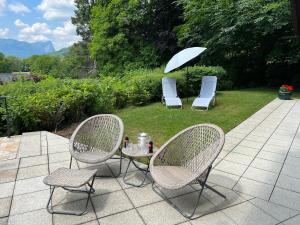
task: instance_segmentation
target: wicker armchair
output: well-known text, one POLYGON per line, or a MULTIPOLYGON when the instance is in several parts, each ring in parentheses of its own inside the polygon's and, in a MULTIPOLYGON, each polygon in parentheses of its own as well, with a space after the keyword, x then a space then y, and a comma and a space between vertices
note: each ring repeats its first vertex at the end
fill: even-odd
POLYGON ((224 132, 218 126, 210 124, 200 124, 188 128, 180 132, 168 141, 155 153, 150 162, 150 170, 153 180, 153 190, 167 201, 183 215, 188 218, 191 218, 194 214, 199 202, 204 186, 223 197, 226 198, 225 196, 209 186, 206 182, 212 167, 213 162, 217 157, 222 149, 224 142, 224 132), (174 190, 179 189, 196 181, 201 187, 197 201, 192 213, 191 214, 187 214, 181 210, 175 205, 167 199, 163 192, 156 190, 155 182, 159 186, 165 189, 174 190))
MULTIPOLYGON (((76 129, 73 134, 70 140, 70 152, 71 154, 70 169, 72 164, 72 158, 84 163, 93 164, 104 162, 109 159, 113 157, 120 148, 124 132, 124 126, 122 120, 118 117, 114 115, 108 114, 104 114, 91 117, 82 122, 76 129)), ((119 176, 121 172, 122 154, 120 160, 120 168, 119 172, 117 176, 119 176)))

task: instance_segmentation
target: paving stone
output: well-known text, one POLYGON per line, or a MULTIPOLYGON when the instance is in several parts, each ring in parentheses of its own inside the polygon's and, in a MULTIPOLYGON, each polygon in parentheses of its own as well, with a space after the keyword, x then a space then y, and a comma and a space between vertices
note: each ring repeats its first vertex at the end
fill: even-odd
POLYGON ((45 185, 43 182, 44 177, 34 177, 36 178, 32 178, 21 180, 16 181, 15 192, 14 190, 14 195, 19 195, 27 193, 29 193, 37 191, 49 189, 49 186, 45 185))
POLYGON ((13 198, 11 209, 11 215, 20 214, 25 212, 34 211, 40 209, 45 208, 46 205, 50 195, 50 191, 48 190, 44 190, 46 191, 40 191, 32 193, 21 195, 15 195, 13 198))
MULTIPOLYGON (((53 195, 52 202, 53 205, 59 205, 65 203, 76 201, 80 200, 85 199, 87 198, 87 194, 82 192, 71 192, 66 190, 62 188, 56 188, 53 195)), ((86 190, 85 186, 79 189, 82 190, 86 190)), ((93 194, 92 195, 93 197, 93 194)))
POLYGON ((246 171, 243 176, 245 178, 255 180, 264 183, 272 185, 275 185, 276 179, 277 181, 278 174, 276 174, 272 172, 267 171, 258 169, 257 168, 249 167, 246 171))
POLYGON ((241 176, 247 168, 247 166, 241 164, 235 163, 228 161, 223 160, 214 168, 217 170, 232 174, 236 175, 241 176))
POLYGON ((0 198, 4 198, 12 196, 15 183, 16 182, 7 182, 9 183, 4 183, 0 184, 0 198))
POLYGON ((210 183, 217 184, 217 185, 225 187, 230 189, 234 187, 234 186, 237 182, 239 178, 240 177, 232 174, 231 174, 216 170, 212 170, 208 178, 208 182, 210 183))
POLYGON ((264 170, 278 174, 279 174, 280 170, 281 170, 282 164, 280 163, 271 161, 258 158, 256 158, 251 164, 250 166, 254 168, 255 168, 259 169, 264 170))
POLYGON ((140 214, 144 220, 147 225, 172 225, 180 223, 186 221, 186 219, 176 210, 167 203, 164 201, 138 208, 138 210, 140 214))
POLYGON ((273 189, 273 187, 274 186, 251 180, 245 178, 241 178, 234 188, 234 190, 238 191, 242 193, 250 195, 254 197, 258 197, 263 199, 268 200, 271 193, 273 189))
POLYGON ((6 170, 17 169, 19 164, 19 159, 11 159, 13 160, 8 160, 0 161, 0 166, 1 170, 6 170))
POLYGON ((9 213, 11 202, 11 197, 6 197, 8 198, 1 198, 0 201, 0 217, 6 217, 10 214, 9 213))
POLYGON ((229 153, 225 158, 225 160, 233 162, 242 164, 248 166, 252 161, 254 157, 251 157, 246 155, 233 152, 229 153))
POLYGON ((290 219, 289 219, 286 221, 284 221, 284 225, 299 225, 300 223, 300 215, 294 217, 290 219))
MULTIPOLYGON (((65 161, 61 162, 58 162, 49 164, 49 168, 50 172, 51 173, 57 169, 60 168, 64 167, 65 168, 69 168, 70 161, 65 161)), ((78 168, 77 164, 75 160, 73 160, 72 163, 72 169, 78 169, 78 168)))
POLYGON ((300 179, 283 175, 280 175, 278 180, 276 184, 276 186, 281 188, 293 191, 298 192, 300 193, 300 179))
POLYGON ((100 225, 98 221, 99 220, 92 220, 94 221, 90 221, 85 223, 81 223, 80 225, 100 225))
POLYGON ((283 147, 275 145, 267 144, 261 149, 264 151, 266 151, 271 152, 279 154, 286 155, 289 149, 288 147, 283 147))
POLYGON ((116 191, 118 192, 113 192, 111 193, 98 196, 96 196, 92 198, 96 213, 98 218, 125 211, 133 208, 133 206, 123 191, 116 191))
POLYGON ((258 149, 261 149, 263 147, 264 143, 264 142, 253 141, 247 140, 242 141, 239 145, 242 146, 258 149))
POLYGON ((237 225, 236 223, 222 212, 215 212, 217 213, 212 213, 208 215, 201 217, 197 219, 193 220, 190 221, 192 225, 237 225))
POLYGON ((299 214, 299 211, 294 210, 278 205, 271 202, 262 200, 257 198, 250 200, 251 203, 265 212, 272 216, 276 219, 280 221, 282 221, 299 214))
MULTIPOLYGON (((89 203, 87 213, 81 216, 71 215, 53 214, 53 219, 54 225, 74 225, 81 224, 86 222, 95 220, 96 216, 90 202, 89 203)), ((85 208, 86 203, 86 199, 84 200, 76 201, 54 206, 54 210, 64 210, 72 212, 76 212, 81 211, 85 208)))
POLYGON ((71 156, 69 152, 63 152, 59 153, 55 153, 47 155, 49 156, 49 163, 52 163, 65 161, 71 160, 70 159, 71 156))
POLYGON ((142 206, 148 204, 164 200, 157 194, 152 190, 152 185, 150 184, 143 187, 136 187, 124 190, 136 208, 137 207, 142 206))
POLYGON ((285 164, 282 169, 281 173, 282 175, 286 175, 292 177, 294 177, 300 179, 300 166, 296 166, 288 165, 285 164))
POLYGON ((231 207, 223 210, 224 213, 238 224, 241 225, 274 225, 278 223, 278 221, 261 210, 257 208, 251 204, 247 202, 231 207))
MULTIPOLYGON (((297 157, 287 156, 285 163, 287 165, 296 166, 300 166, 300 158, 297 157)), ((300 148, 299 151, 300 153, 300 148)))
POLYGON ((233 151, 233 152, 247 155, 253 157, 255 157, 259 151, 259 149, 252 148, 244 146, 238 145, 240 146, 235 147, 233 151))
POLYGON ((48 164, 48 159, 46 155, 41 155, 43 156, 38 156, 23 158, 19 159, 21 160, 20 163, 20 168, 33 166, 45 164, 48 164))
POLYGON ((47 149, 49 154, 58 153, 65 152, 69 152, 69 145, 68 143, 66 144, 62 144, 48 145, 48 148, 47 149))
MULTIPOLYGON (((140 171, 132 171, 134 172, 127 173, 126 177, 126 181, 127 181, 134 184, 141 184, 143 181, 144 177, 144 173, 140 171)), ((117 179, 119 183, 123 189, 132 188, 133 186, 129 184, 124 183, 123 179, 123 175, 117 178, 117 179)), ((146 185, 152 182, 152 179, 150 173, 148 173, 146 179, 144 183, 144 185, 146 185)))
POLYGON ((17 170, 18 169, 12 169, 8 170, 0 170, 0 183, 4 183, 11 182, 16 180, 17 170))
POLYGON ((7 225, 8 223, 8 217, 2 217, 4 218, 0 218, 0 225, 7 225))
POLYGON ((144 225, 144 223, 136 211, 137 210, 130 210, 125 212, 124 212, 110 216, 99 219, 100 224, 103 225, 114 225, 118 224, 127 225, 144 225))
POLYGON ((9 218, 8 224, 11 225, 52 225, 52 215, 48 213, 46 209, 41 209, 43 210, 40 210, 29 212, 22 214, 11 216, 9 218))
POLYGON ((258 158, 259 158, 275 162, 283 163, 285 159, 285 155, 271 152, 265 151, 260 151, 257 157, 258 158))
POLYGON ((287 207, 297 210, 300 210, 300 194, 298 193, 286 190, 276 187, 275 188, 272 195, 270 199, 270 201, 278 204, 287 207))
POLYGON ((216 193, 208 189, 205 189, 204 194, 203 194, 205 198, 209 200, 211 203, 215 205, 218 210, 221 209, 227 208, 227 207, 239 204, 253 198, 253 197, 245 195, 242 194, 234 191, 233 190, 218 186, 214 186, 215 189, 227 197, 225 199, 216 193))
POLYGON ((122 188, 118 182, 117 179, 113 178, 99 178, 101 179, 96 178, 93 186, 95 190, 95 195, 103 194, 116 191, 119 190, 123 189, 122 188))
POLYGON ((33 166, 32 167, 20 168, 18 172, 17 179, 17 180, 30 178, 42 176, 47 176, 48 174, 48 165, 46 164, 43 165, 33 166))

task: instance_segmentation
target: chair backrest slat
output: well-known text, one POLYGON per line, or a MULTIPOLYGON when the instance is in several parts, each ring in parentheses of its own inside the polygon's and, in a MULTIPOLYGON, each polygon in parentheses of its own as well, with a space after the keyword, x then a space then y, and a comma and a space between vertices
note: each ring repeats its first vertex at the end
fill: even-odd
POLYGON ((162 77, 162 82, 163 96, 167 98, 174 98, 178 97, 176 85, 176 78, 172 78, 164 77, 163 79, 162 77))
POLYGON ((217 77, 215 76, 203 76, 201 86, 200 93, 200 97, 213 97, 215 95, 217 84, 217 77))

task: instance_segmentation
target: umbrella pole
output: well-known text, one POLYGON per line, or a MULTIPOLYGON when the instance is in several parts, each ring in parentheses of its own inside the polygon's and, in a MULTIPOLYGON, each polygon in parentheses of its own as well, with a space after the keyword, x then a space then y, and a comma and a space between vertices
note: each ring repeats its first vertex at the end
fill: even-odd
POLYGON ((187 101, 188 103, 189 93, 189 74, 188 65, 186 68, 186 83, 188 87, 187 96, 187 101))

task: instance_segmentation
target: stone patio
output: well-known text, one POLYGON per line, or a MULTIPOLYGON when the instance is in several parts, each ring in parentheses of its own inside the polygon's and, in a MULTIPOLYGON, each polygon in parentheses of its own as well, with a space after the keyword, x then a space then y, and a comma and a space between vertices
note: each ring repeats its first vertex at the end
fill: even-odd
MULTIPOLYGON (((276 99, 226 134, 226 142, 224 148, 216 161, 208 182, 227 196, 227 201, 206 189, 194 219, 189 221, 153 192, 149 178, 146 187, 138 188, 125 185, 121 177, 96 179, 95 184, 96 193, 92 196, 92 202, 89 206, 89 212, 83 216, 50 215, 45 208, 50 192, 49 188, 42 183, 43 178, 51 172, 60 167, 68 167, 70 156, 68 149, 68 139, 44 131, 40 132, 25 133, 21 136, 10 139, 0 139, 0 214, 0 225, 33 225, 37 224, 48 225, 80 224, 99 225, 111 225, 115 224, 130 225, 160 225, 187 224, 200 225, 300 225, 300 101, 283 101, 276 99)), ((193 185, 180 190, 171 192, 162 190, 171 200, 186 210, 191 209, 197 193, 197 186, 193 185)), ((54 203, 56 208, 75 209, 83 207, 85 195, 71 193, 61 190, 56 192, 54 203)), ((110 160, 107 164, 97 165, 100 173, 109 175, 118 171, 118 161, 110 160)), ((141 176, 134 168, 130 168, 132 180, 140 181, 141 176)), ((86 164, 73 162, 73 168, 87 168, 86 164)), ((127 160, 122 165, 126 166, 127 160)))

